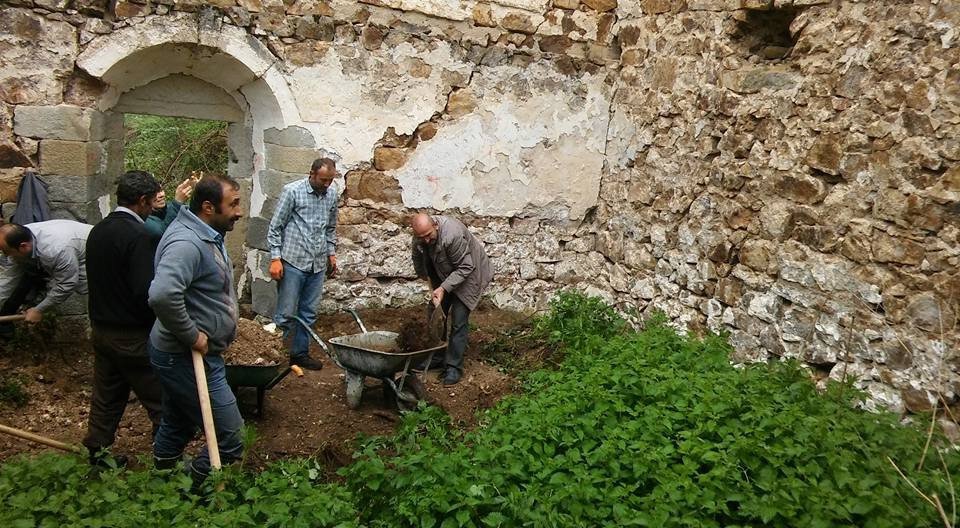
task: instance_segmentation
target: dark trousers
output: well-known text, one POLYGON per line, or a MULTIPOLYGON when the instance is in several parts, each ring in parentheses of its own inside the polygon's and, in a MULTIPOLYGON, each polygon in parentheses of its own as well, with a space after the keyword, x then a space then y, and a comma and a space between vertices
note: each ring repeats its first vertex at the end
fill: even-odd
MULTIPOLYGON (((0 316, 17 314, 21 306, 25 303, 32 293, 44 286, 45 277, 39 273, 24 273, 16 287, 8 298, 0 306, 0 316)), ((13 323, 8 322, 0 323, 0 337, 12 337, 14 330, 13 323)))
POLYGON ((162 393, 161 386, 152 369, 146 346, 149 335, 149 328, 106 328, 94 324, 92 330, 94 354, 94 380, 89 418, 88 431, 83 443, 92 454, 113 444, 118 426, 126 407, 131 388, 146 410, 153 425, 153 435, 158 430, 162 413, 162 393))
POLYGON ((470 310, 455 294, 447 293, 441 305, 447 318, 447 325, 450 330, 445 357, 446 368, 456 368, 461 373, 463 372, 464 354, 467 346, 468 336, 468 321, 470 310))

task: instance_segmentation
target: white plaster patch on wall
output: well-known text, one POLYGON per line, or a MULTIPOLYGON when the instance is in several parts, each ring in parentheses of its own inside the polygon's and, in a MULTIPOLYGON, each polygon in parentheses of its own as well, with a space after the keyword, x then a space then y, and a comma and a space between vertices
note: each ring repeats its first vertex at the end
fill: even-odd
POLYGON ((377 3, 384 6, 406 11, 414 11, 430 15, 457 21, 464 20, 470 17, 472 7, 474 2, 463 1, 459 0, 381 0, 377 3))
POLYGON ((448 87, 443 78, 443 71, 453 71, 468 76, 472 65, 453 60, 449 44, 441 43, 429 52, 419 52, 411 45, 401 45, 389 54, 372 55, 354 48, 332 48, 317 65, 295 69, 290 78, 292 91, 306 127, 314 133, 319 146, 340 155, 344 167, 354 166, 360 162, 370 160, 374 144, 381 138, 388 127, 393 127, 399 135, 412 133, 417 126, 445 107, 448 87), (410 58, 416 58, 431 66, 431 73, 425 78, 415 78, 408 75, 387 75, 383 73, 410 58), (362 61, 363 67, 359 69, 345 67, 347 61, 362 61), (350 54, 360 54, 351 59, 350 54))
POLYGON ((493 3, 508 7, 512 7, 538 13, 543 13, 547 8, 550 0, 492 0, 493 3))
POLYGON ((420 144, 405 165, 394 173, 401 185, 404 204, 410 207, 465 208, 483 215, 510 216, 524 211, 542 217, 579 219, 595 204, 598 196, 611 94, 602 74, 585 76, 572 82, 543 63, 536 63, 526 68, 507 66, 484 69, 475 74, 471 88, 478 101, 478 109, 472 113, 443 125, 434 140, 420 144))
POLYGON ((110 195, 109 194, 98 197, 97 202, 101 217, 102 218, 106 218, 110 213, 110 195))

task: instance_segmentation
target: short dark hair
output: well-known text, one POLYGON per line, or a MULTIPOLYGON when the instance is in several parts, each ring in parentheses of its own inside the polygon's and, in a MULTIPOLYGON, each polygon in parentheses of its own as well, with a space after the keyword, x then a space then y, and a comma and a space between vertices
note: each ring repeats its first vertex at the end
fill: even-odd
POLYGON ((133 170, 126 172, 120 177, 117 188, 117 203, 121 206, 125 206, 136 205, 143 196, 153 197, 160 191, 161 187, 152 174, 145 171, 133 170))
POLYGON ((32 241, 33 236, 31 231, 27 227, 13 223, 8 223, 4 225, 4 241, 9 248, 18 248, 23 243, 32 241))
POLYGON ((215 206, 214 208, 217 213, 221 213, 221 203, 223 199, 223 190, 224 186, 229 186, 234 189, 239 189, 239 183, 235 180, 229 177, 215 174, 207 174, 195 185, 190 204, 190 211, 195 214, 199 213, 203 202, 208 201, 215 206))
POLYGON ((313 173, 322 168, 327 168, 335 171, 336 167, 335 161, 329 158, 324 157, 316 159, 312 164, 310 172, 313 173))

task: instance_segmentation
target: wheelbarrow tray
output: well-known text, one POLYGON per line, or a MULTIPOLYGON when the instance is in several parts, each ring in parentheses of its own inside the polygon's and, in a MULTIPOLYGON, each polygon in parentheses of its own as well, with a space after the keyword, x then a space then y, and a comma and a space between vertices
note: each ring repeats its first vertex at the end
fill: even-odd
POLYGON ((289 374, 291 370, 290 366, 274 365, 228 365, 224 368, 227 382, 236 395, 237 387, 252 387, 256 389, 256 406, 254 410, 254 415, 262 418, 265 392, 273 387, 289 374))
POLYGON ((404 371, 408 366, 407 360, 412 364, 425 360, 434 353, 442 351, 446 348, 446 342, 441 343, 436 346, 422 350, 402 352, 398 350, 399 333, 387 331, 370 331, 362 333, 342 336, 329 339, 329 343, 333 346, 335 358, 341 367, 364 375, 379 378, 392 378, 397 372, 404 371))
POLYGON ((229 364, 225 366, 225 373, 228 385, 235 387, 254 387, 266 389, 270 389, 291 371, 288 366, 284 366, 280 364, 270 365, 233 365, 229 364))

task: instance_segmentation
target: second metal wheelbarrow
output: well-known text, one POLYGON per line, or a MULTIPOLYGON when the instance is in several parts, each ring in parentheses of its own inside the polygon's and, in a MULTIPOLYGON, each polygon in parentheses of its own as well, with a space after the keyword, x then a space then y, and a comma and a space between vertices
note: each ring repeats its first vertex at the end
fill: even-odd
POLYGON ((259 418, 262 414, 265 391, 270 389, 278 383, 289 374, 292 368, 276 365, 225 365, 226 381, 236 395, 238 387, 252 387, 256 389, 256 407, 253 413, 259 418))
POLYGON ((414 408, 423 394, 411 387, 407 379, 412 367, 424 361, 429 365, 434 353, 441 352, 447 347, 445 341, 433 347, 415 351, 399 351, 400 334, 389 331, 368 331, 355 311, 349 310, 360 328, 362 333, 343 336, 330 339, 331 350, 306 322, 299 318, 295 318, 330 357, 336 365, 346 372, 346 395, 348 406, 352 409, 359 408, 364 384, 364 378, 368 376, 378 378, 395 395, 398 408, 402 410, 414 408))

